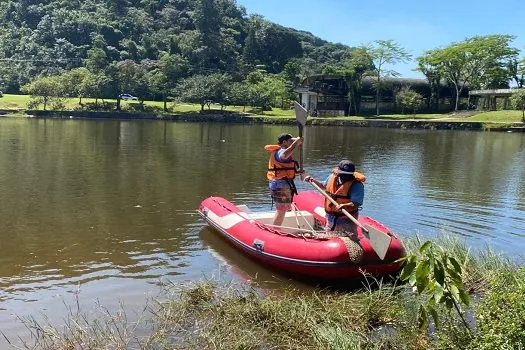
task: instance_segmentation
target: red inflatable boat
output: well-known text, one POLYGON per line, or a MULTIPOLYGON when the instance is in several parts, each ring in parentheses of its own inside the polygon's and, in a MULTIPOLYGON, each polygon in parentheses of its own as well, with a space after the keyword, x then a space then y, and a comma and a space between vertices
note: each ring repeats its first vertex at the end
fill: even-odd
POLYGON ((235 205, 220 197, 209 197, 200 204, 199 212, 208 223, 236 246, 265 265, 293 274, 324 279, 341 279, 362 278, 365 274, 377 277, 393 275, 399 271, 403 264, 394 262, 406 254, 402 242, 384 226, 369 217, 360 217, 358 221, 368 229, 368 234, 358 227, 356 235, 341 233, 323 232, 321 228, 325 221, 324 217, 323 196, 313 192, 303 192, 294 197, 295 210, 287 212, 284 223, 278 227, 271 225, 274 212, 252 212, 244 205, 235 205))

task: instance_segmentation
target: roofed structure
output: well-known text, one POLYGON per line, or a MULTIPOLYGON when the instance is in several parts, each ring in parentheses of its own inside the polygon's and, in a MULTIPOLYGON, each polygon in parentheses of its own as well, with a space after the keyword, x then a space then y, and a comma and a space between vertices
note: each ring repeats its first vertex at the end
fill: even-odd
MULTIPOLYGON (((306 78, 295 90, 299 97, 299 102, 311 112, 317 111, 319 115, 332 116, 348 115, 350 111, 349 90, 345 77, 333 75, 314 75, 306 78)), ((400 111, 396 103, 395 97, 398 92, 407 87, 423 96, 424 102, 424 110, 428 112, 443 112, 452 110, 454 106, 455 92, 450 86, 441 85, 437 93, 438 97, 433 99, 431 87, 426 79, 397 78, 383 77, 382 81, 385 87, 380 93, 380 109, 386 113, 395 113, 400 111)), ((363 79, 358 101, 353 103, 352 112, 366 114, 375 112, 375 77, 367 77, 363 79)), ((461 98, 468 98, 468 87, 462 91, 461 98)))

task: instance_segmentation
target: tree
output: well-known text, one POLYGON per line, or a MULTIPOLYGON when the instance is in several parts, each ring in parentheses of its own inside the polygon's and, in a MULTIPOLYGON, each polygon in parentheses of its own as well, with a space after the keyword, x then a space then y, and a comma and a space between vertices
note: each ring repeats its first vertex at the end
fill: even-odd
MULTIPOLYGON (((186 61, 187 70, 190 74, 229 71, 238 80, 249 73, 257 64, 264 64, 270 73, 281 73, 286 63, 293 58, 301 62, 301 77, 317 72, 323 63, 340 61, 348 47, 341 44, 332 44, 305 32, 272 23, 259 16, 247 16, 245 9, 234 0, 92 0, 85 1, 57 0, 36 1, 32 0, 0 0, 0 83, 5 92, 20 93, 20 87, 40 75, 55 75, 83 66, 93 73, 105 73, 114 91, 105 91, 105 97, 116 97, 116 80, 108 66, 130 58, 139 64, 143 59, 158 60, 166 53, 178 55, 186 61)), ((172 87, 178 84, 176 80, 168 84, 172 87)))
POLYGON ((441 82, 443 78, 441 70, 435 66, 431 62, 431 57, 427 52, 421 56, 417 58, 417 66, 416 70, 424 74, 430 86, 431 94, 430 98, 428 101, 428 107, 432 107, 433 109, 438 110, 439 108, 439 94, 441 86, 441 82))
POLYGON ((408 88, 403 88, 400 92, 396 94, 396 100, 402 108, 402 113, 404 114, 406 109, 410 110, 415 114, 419 109, 421 105, 423 99, 422 95, 408 88))
POLYGON ((221 42, 220 33, 220 19, 218 11, 213 0, 198 0, 196 8, 196 26, 200 33, 200 44, 201 42, 200 54, 201 68, 216 68, 219 66, 220 56, 220 46, 221 42))
POLYGON ((162 95, 163 109, 166 113, 167 109, 167 101, 168 83, 167 78, 165 74, 162 70, 158 69, 154 69, 148 73, 148 84, 149 88, 152 93, 162 95))
POLYGON ((323 65, 322 70, 323 74, 339 75, 344 77, 349 89, 349 99, 350 101, 349 112, 353 110, 356 115, 359 114, 361 99, 362 82, 363 78, 373 70, 373 66, 371 58, 365 48, 361 47, 362 48, 354 48, 347 50, 346 56, 341 60, 334 64, 327 64, 323 65))
POLYGON ((508 35, 489 35, 485 36, 478 36, 470 38, 458 43, 453 43, 447 47, 439 49, 430 50, 424 53, 424 62, 434 69, 438 70, 443 77, 455 87, 456 96, 455 107, 456 112, 459 108, 459 100, 462 92, 467 84, 477 88, 485 88, 495 81, 501 79, 502 69, 507 61, 516 56, 518 51, 514 48, 510 48, 510 43, 515 37, 508 35))
POLYGON ((247 85, 250 89, 251 103, 252 106, 259 107, 262 111, 271 109, 271 105, 276 105, 276 101, 280 100, 283 107, 284 101, 288 99, 289 95, 289 90, 284 79, 278 75, 268 73, 262 70, 257 70, 252 72, 247 76, 246 81, 247 85))
POLYGON ((515 109, 523 111, 522 112, 522 122, 525 123, 525 89, 514 90, 511 98, 511 102, 515 109))
POLYGON ((187 67, 187 63, 181 56, 168 54, 166 53, 160 59, 158 68, 156 68, 148 72, 148 81, 150 90, 155 94, 162 96, 164 111, 167 111, 167 97, 170 91, 172 91, 181 78, 186 74, 187 67))
POLYGON ((506 67, 509 72, 509 73, 516 84, 518 88, 522 88, 524 86, 525 80, 525 59, 524 59, 520 61, 516 58, 512 58, 507 62, 507 66, 506 67))
POLYGON ((64 93, 60 78, 57 76, 42 76, 35 79, 30 83, 22 87, 22 91, 25 93, 30 94, 33 100, 32 105, 38 106, 39 104, 43 104, 43 109, 46 110, 47 105, 51 102, 62 97, 64 93))
POLYGON ((82 98, 87 96, 86 94, 84 81, 88 79, 91 74, 87 68, 81 67, 66 72, 59 77, 66 97, 78 97, 80 106, 82 103, 82 98))
POLYGON ((399 76, 399 73, 393 70, 386 69, 384 65, 392 65, 408 61, 411 57, 411 55, 397 43, 392 40, 376 40, 373 45, 364 48, 372 61, 374 66, 373 69, 374 74, 377 78, 375 86, 376 92, 376 115, 380 116, 379 103, 380 92, 382 88, 382 76, 399 76))
POLYGON ((120 102, 121 104, 120 94, 125 93, 131 93, 138 97, 140 103, 142 104, 146 96, 148 84, 145 66, 140 65, 131 60, 126 60, 124 61, 116 62, 110 66, 110 71, 109 75, 113 78, 113 85, 116 93, 117 105, 117 110, 120 110, 120 102))
POLYGON ((222 108, 227 101, 228 96, 227 93, 227 88, 231 79, 227 74, 214 73, 209 75, 195 75, 185 79, 179 85, 178 90, 181 91, 180 98, 184 101, 192 103, 197 103, 201 105, 201 111, 204 110, 204 106, 207 104, 210 109, 210 103, 215 102, 220 103, 222 108))
POLYGON ((258 45, 256 38, 255 29, 253 25, 249 29, 248 33, 243 50, 243 55, 242 55, 244 63, 250 66, 254 67, 258 63, 257 60, 260 55, 258 45))
POLYGON ((301 71, 301 61, 295 58, 291 58, 285 65, 282 73, 286 81, 293 87, 297 86, 300 82, 301 76, 300 77, 301 71))
POLYGON ((80 96, 86 97, 90 97, 95 98, 95 102, 97 105, 99 97, 103 96, 105 84, 107 86, 108 80, 104 73, 100 72, 98 73, 90 73, 84 77, 84 79, 81 83, 79 87, 80 96))
POLYGON ((246 105, 250 104, 251 102, 250 88, 249 85, 243 82, 235 82, 230 86, 229 93, 229 103, 235 106, 240 105, 238 106, 243 106, 243 111, 247 110, 246 109, 246 105))

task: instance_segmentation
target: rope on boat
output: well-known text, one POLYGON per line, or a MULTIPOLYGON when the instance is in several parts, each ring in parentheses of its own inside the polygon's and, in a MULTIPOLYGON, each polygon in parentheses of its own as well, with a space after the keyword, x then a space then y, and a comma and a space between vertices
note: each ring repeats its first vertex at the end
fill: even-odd
POLYGON ((300 210, 299 210, 295 204, 296 203, 292 203, 292 207, 294 210, 295 215, 298 227, 300 227, 300 225, 298 221, 297 214, 298 213, 304 220, 307 226, 309 227, 312 232, 315 232, 315 229, 310 225, 308 221, 304 216, 300 210))
POLYGON ((290 229, 294 230, 303 231, 303 229, 292 228, 288 227, 274 225, 261 223, 256 221, 255 224, 260 228, 272 233, 284 236, 289 236, 297 238, 302 238, 305 240, 313 239, 320 240, 324 240, 329 238, 321 237, 317 236, 316 232, 312 232, 308 230, 303 234, 299 234, 283 231, 278 229, 274 229, 273 227, 277 228, 290 229))
POLYGON ((362 248, 358 242, 356 242, 349 237, 347 236, 343 236, 345 237, 340 236, 339 238, 343 241, 347 249, 348 255, 350 259, 353 263, 357 263, 361 262, 364 253, 362 248))
POLYGON ((212 201, 221 207, 225 209, 230 212, 232 212, 232 210, 220 202, 215 198, 212 198, 212 201))

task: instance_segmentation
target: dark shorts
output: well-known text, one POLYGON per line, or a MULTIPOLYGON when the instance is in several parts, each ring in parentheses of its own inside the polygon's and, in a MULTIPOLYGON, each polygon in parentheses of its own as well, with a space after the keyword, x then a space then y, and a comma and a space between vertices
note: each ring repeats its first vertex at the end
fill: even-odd
POLYGON ((284 186, 271 190, 271 195, 273 200, 275 204, 276 210, 281 211, 287 211, 291 209, 292 197, 292 191, 290 186, 284 186))

